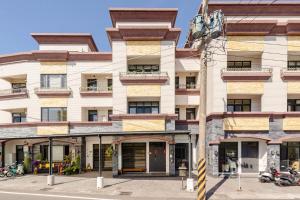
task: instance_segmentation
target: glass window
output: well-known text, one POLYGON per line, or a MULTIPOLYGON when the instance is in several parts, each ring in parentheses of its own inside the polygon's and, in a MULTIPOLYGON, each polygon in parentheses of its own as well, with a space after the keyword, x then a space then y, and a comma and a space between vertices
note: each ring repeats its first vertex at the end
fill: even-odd
POLYGON ((112 91, 112 83, 113 85, 112 79, 107 79, 107 81, 108 91, 112 91))
POLYGON ((87 79, 87 90, 90 91, 97 91, 97 79, 87 79))
POLYGON ((288 99, 287 106, 287 111, 289 112, 293 112, 300 111, 300 100, 298 99, 288 99))
POLYGON ((63 75, 61 74, 53 75, 55 74, 43 74, 45 75, 41 75, 41 88, 66 88, 66 76, 64 73, 63 75))
POLYGON ((179 120, 180 118, 180 109, 179 108, 175 108, 175 113, 178 117, 179 120))
POLYGON ((67 121, 67 108, 41 108, 41 114, 42 112, 41 121, 49 121, 53 122, 60 121, 67 121))
POLYGON ((17 123, 26 122, 26 114, 24 113, 12 113, 12 123, 17 123))
POLYGON ((189 89, 195 89, 196 85, 196 77, 194 76, 187 76, 186 79, 186 88, 189 89))
POLYGON ((179 77, 177 75, 175 78, 175 88, 178 89, 179 87, 179 77))
POLYGON ((108 110, 108 121, 111 121, 111 116, 113 113, 113 111, 112 110, 108 110))
POLYGON ((251 69, 251 61, 228 61, 227 64, 227 69, 237 70, 241 70, 245 69, 247 70, 251 69))
POLYGON ((227 102, 227 112, 251 112, 251 99, 228 99, 227 102))
POLYGON ((159 70, 159 65, 128 65, 128 72, 137 73, 148 73, 159 72, 160 68, 159 70))
POLYGON ((186 108, 186 120, 195 120, 196 118, 196 109, 194 108, 186 108))
POLYGON ((299 70, 300 68, 300 61, 288 61, 288 70, 299 70))
POLYGON ((98 121, 98 114, 97 110, 88 110, 88 121, 98 121))
POLYGON ((129 102, 128 105, 128 113, 131 114, 140 114, 145 113, 158 114, 159 112, 159 102, 129 102))

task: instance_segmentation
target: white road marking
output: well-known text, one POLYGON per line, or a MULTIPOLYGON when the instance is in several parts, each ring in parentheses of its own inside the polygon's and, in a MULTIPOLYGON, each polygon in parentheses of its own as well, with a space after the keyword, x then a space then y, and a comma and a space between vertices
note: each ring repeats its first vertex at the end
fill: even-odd
POLYGON ((95 200, 119 200, 117 199, 112 199, 96 198, 92 197, 76 196, 59 195, 46 194, 32 193, 13 192, 1 191, 0 190, 0 194, 5 194, 22 195, 34 196, 49 197, 54 197, 63 198, 74 199, 78 199, 95 200))

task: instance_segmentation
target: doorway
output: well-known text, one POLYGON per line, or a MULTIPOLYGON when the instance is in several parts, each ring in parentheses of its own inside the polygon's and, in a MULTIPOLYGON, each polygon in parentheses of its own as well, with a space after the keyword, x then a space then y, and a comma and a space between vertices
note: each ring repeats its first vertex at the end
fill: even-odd
POLYGON ((16 160, 17 164, 23 164, 24 158, 24 154, 23 145, 16 145, 16 160))
MULTIPOLYGON (((108 171, 112 170, 112 153, 110 153, 111 144, 101 144, 101 162, 102 170, 106 170, 108 171)), ((93 169, 95 170, 99 170, 99 144, 93 144, 93 169)))
POLYGON ((146 170, 146 143, 123 143, 122 146, 122 171, 125 172, 145 172, 146 170))
POLYGON ((221 142, 219 146, 219 172, 222 173, 236 173, 237 171, 238 152, 238 143, 236 142, 221 142))
POLYGON ((188 145, 189 147, 188 143, 176 143, 175 146, 175 169, 178 170, 178 169, 182 164, 183 162, 184 164, 184 166, 188 168, 189 164, 187 163, 189 163, 188 158, 188 145))
POLYGON ((166 143, 164 142, 150 142, 149 145, 149 171, 152 172, 165 172, 166 170, 166 143))
POLYGON ((241 165, 243 174, 244 173, 256 173, 258 172, 259 160, 258 155, 259 157, 259 146, 258 142, 242 142, 242 163, 241 165))

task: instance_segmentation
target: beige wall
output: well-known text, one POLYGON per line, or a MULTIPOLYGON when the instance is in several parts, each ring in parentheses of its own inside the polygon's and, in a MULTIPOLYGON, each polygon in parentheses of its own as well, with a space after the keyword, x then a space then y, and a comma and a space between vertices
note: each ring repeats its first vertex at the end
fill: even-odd
POLYGON ((85 52, 89 52, 90 50, 88 44, 40 44, 39 47, 40 50, 61 50, 70 51, 85 52))

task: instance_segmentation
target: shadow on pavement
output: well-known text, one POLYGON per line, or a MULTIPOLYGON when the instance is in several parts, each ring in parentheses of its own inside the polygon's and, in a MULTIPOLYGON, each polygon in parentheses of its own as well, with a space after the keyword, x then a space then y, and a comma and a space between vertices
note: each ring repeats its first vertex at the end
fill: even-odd
POLYGON ((208 200, 209 198, 210 200, 210 196, 211 198, 213 194, 224 184, 229 177, 227 176, 226 176, 213 187, 208 191, 207 192, 207 196, 206 194, 208 200))

